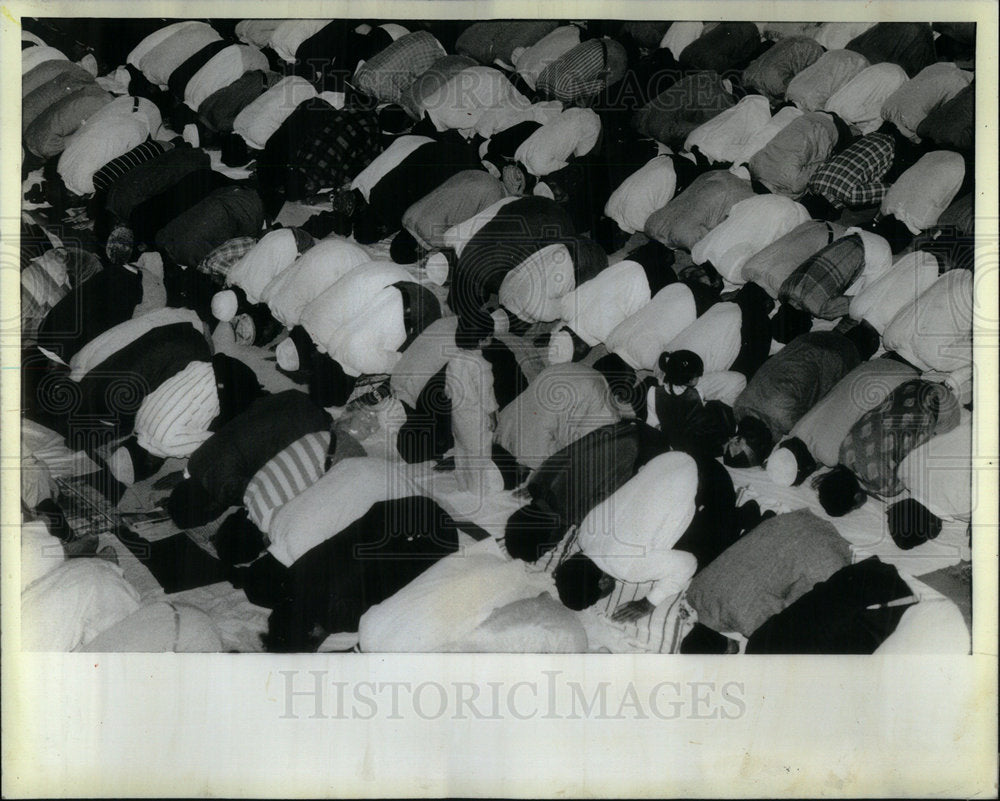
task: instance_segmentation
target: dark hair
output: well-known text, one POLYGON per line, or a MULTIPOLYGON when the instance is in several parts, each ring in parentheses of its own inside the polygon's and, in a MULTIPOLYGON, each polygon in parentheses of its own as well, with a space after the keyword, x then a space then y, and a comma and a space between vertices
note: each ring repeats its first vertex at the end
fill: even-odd
POLYGON ((567 527, 561 523, 558 515, 543 509, 533 502, 517 510, 511 515, 506 524, 504 544, 509 556, 528 562, 535 562, 543 554, 559 542, 567 527))
POLYGON ((378 113, 378 121, 380 129, 383 133, 394 134, 401 134, 410 129, 414 124, 414 119, 407 113, 403 107, 397 104, 390 104, 382 108, 378 113))
POLYGON ((685 386, 695 379, 704 375, 704 365, 700 355, 688 350, 679 350, 671 353, 667 352, 661 353, 657 364, 663 372, 666 383, 675 386, 685 386))
POLYGON ((820 502, 826 514, 832 517, 841 517, 860 507, 868 498, 854 473, 843 465, 838 465, 830 471, 814 480, 813 485, 818 493, 820 502))
POLYGON ((867 321, 861 321, 846 332, 845 337, 851 341, 855 346, 862 361, 868 361, 878 349, 881 343, 881 337, 877 330, 867 321))
POLYGON ((808 312, 794 307, 787 302, 782 302, 771 321, 771 331, 773 339, 780 343, 787 344, 797 337, 811 330, 813 321, 812 316, 808 312))
POLYGON ((216 382, 220 408, 220 412, 213 425, 214 429, 246 410, 253 401, 265 394, 254 371, 242 361, 219 352, 212 357, 212 364, 216 382))
POLYGON ((740 419, 737 428, 737 434, 742 437, 753 453, 752 466, 760 465, 773 449, 774 441, 770 430, 765 423, 756 417, 748 415, 740 419))
POLYGON ((894 542, 900 549, 909 550, 937 537, 941 532, 943 525, 940 519, 912 497, 892 504, 887 510, 887 520, 890 533, 894 542))
POLYGON ((184 480, 176 486, 167 500, 166 509, 173 522, 181 529, 189 529, 204 525, 217 518, 226 509, 195 478, 189 478, 184 480))
POLYGON ((266 549, 268 542, 267 538, 250 519, 245 509, 240 509, 227 517, 219 527, 215 535, 210 538, 220 560, 226 564, 235 565, 252 561, 266 549))
POLYGON ((577 611, 585 609, 596 603, 603 595, 599 580, 605 575, 593 561, 581 553, 577 553, 559 565, 553 573, 560 601, 568 608, 577 611))
POLYGON ((811 218, 815 220, 831 221, 839 218, 841 214, 840 210, 836 209, 828 199, 818 194, 809 193, 801 197, 798 201, 806 210, 811 218))

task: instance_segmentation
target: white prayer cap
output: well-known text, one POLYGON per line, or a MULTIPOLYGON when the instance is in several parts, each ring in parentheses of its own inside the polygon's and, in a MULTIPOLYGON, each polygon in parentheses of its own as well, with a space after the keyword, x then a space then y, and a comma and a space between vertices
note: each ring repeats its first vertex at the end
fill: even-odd
POLYGON ((569 332, 565 330, 559 330, 551 335, 548 348, 548 357, 550 364, 558 364, 571 362, 573 358, 574 346, 572 338, 569 332))
POLYGON ((780 446, 767 458, 766 471, 771 480, 778 486, 785 487, 791 487, 795 482, 798 472, 798 465, 795 457, 791 450, 780 446))
POLYGON ((214 317, 223 323, 230 322, 236 314, 238 307, 238 299, 236 293, 231 290, 222 290, 214 295, 211 302, 211 309, 214 317))
POLYGON ((439 251, 430 255, 427 260, 425 267, 428 279, 438 286, 443 286, 448 277, 449 269, 449 264, 445 254, 439 251))
POLYGON ((299 356, 297 348, 291 337, 288 337, 276 346, 276 361, 279 367, 288 372, 293 372, 299 369, 299 356))

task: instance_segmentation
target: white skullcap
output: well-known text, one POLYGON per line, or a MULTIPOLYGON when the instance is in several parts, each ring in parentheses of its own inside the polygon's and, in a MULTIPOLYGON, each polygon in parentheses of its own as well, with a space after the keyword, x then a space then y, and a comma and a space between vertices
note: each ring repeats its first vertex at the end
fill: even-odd
POLYGON ((108 469, 117 481, 126 486, 131 486, 135 483, 134 478, 134 467, 130 452, 124 447, 118 447, 111 455, 108 461, 108 469))
POLYGON ((222 290, 214 295, 211 302, 211 310, 215 318, 221 322, 226 323, 231 321, 235 316, 238 309, 238 299, 236 293, 231 290, 222 290))
POLYGON ((276 348, 276 361, 279 367, 288 372, 293 372, 299 369, 299 357, 297 348, 293 340, 289 337, 282 341, 276 348))
POLYGON ((548 350, 548 357, 550 364, 558 364, 571 362, 573 358, 574 349, 572 337, 567 330, 559 330, 551 335, 548 350))
POLYGON ((429 256, 425 265, 428 279, 438 286, 443 286, 448 277, 449 269, 449 264, 445 254, 439 251, 429 256))
POLYGON ((510 322, 507 314, 503 309, 498 309, 490 314, 494 321, 494 334, 505 334, 509 332, 509 326, 510 322))
POLYGON ((540 181, 535 186, 532 193, 535 196, 544 197, 553 200, 555 199, 554 195, 548 184, 540 181))
POLYGON ((794 454, 788 448, 778 447, 768 458, 766 464, 766 471, 771 480, 777 485, 783 487, 792 487, 798 475, 798 465, 794 454))

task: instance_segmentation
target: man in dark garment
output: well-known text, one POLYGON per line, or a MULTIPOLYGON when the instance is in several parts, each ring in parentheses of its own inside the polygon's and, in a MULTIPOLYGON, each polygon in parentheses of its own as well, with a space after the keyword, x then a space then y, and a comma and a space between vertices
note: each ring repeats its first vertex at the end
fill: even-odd
POLYGON ((845 45, 845 49, 859 53, 867 58, 870 64, 892 62, 902 67, 911 78, 936 60, 933 33, 930 23, 903 23, 881 22, 857 36, 845 45))
POLYGON ((390 597, 438 561, 458 549, 458 528, 448 514, 429 498, 410 496, 394 500, 375 503, 365 515, 297 560, 290 568, 284 568, 269 553, 247 568, 234 570, 234 583, 245 588, 252 603, 273 607, 264 641, 268 651, 275 652, 314 651, 330 633, 357 631, 360 616, 370 607, 390 597))
POLYGON ((299 390, 288 390, 280 393, 259 398, 248 409, 225 424, 191 455, 187 469, 189 477, 175 487, 167 503, 167 509, 176 524, 185 529, 205 524, 220 516, 228 507, 240 505, 248 483, 256 472, 277 453, 305 434, 327 430, 331 422, 330 416, 299 390))
POLYGON ((356 31, 363 21, 356 19, 344 19, 333 21, 301 43, 296 51, 293 72, 311 82, 320 91, 344 92, 360 62, 365 61, 392 43, 392 36, 382 27, 372 26, 366 34, 356 31))

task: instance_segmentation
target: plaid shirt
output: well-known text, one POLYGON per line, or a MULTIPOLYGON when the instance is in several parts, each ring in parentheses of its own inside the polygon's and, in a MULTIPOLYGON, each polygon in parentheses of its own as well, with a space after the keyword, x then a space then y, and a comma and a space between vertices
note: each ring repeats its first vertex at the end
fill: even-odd
POLYGON ((819 168, 810 179, 808 186, 809 191, 826 199, 836 208, 853 208, 873 206, 881 203, 888 189, 888 185, 882 181, 892 164, 895 153, 894 142, 890 135, 879 133, 872 133, 858 139, 838 155, 819 168))
POLYGON ((302 198, 330 188, 339 189, 367 166, 379 152, 379 129, 377 117, 374 112, 360 108, 337 110, 330 107, 294 159, 290 159, 289 168, 291 180, 287 197, 291 200, 298 199, 293 188, 301 187, 302 198))
POLYGON ((110 161, 94 173, 93 180, 95 191, 99 193, 105 192, 118 180, 135 167, 143 163, 150 161, 173 147, 173 143, 154 140, 147 140, 118 157, 110 161))
POLYGON ((225 279, 233 266, 257 244, 257 239, 250 236, 243 236, 230 239, 216 248, 203 259, 197 267, 198 271, 213 276, 219 276, 225 279))
POLYGON ((416 78, 432 66, 434 62, 447 54, 435 37, 426 31, 417 31, 399 38, 359 67, 352 82, 359 90, 385 103, 402 104, 404 92, 416 78))
POLYGON ((603 38, 586 40, 573 48, 548 65, 540 74, 536 83, 536 91, 543 97, 569 102, 592 97, 622 76, 609 76, 609 48, 621 48, 620 44, 609 39, 603 38))
POLYGON ((865 249, 860 236, 856 234, 836 240, 809 258, 786 279, 779 290, 779 299, 822 319, 835 319, 848 314, 850 299, 842 294, 861 274, 865 266, 865 249))

